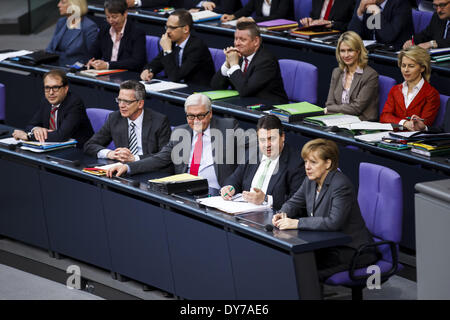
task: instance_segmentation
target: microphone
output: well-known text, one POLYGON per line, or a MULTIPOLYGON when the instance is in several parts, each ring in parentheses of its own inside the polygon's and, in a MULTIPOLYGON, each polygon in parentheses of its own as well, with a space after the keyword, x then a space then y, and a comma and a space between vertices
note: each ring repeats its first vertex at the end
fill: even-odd
POLYGON ((271 224, 263 224, 247 219, 244 218, 239 216, 235 216, 236 219, 239 220, 245 221, 250 223, 255 224, 261 227, 266 231, 269 232, 273 231, 273 225, 271 224))
POLYGON ((72 160, 56 157, 50 155, 46 155, 46 158, 49 160, 54 160, 54 161, 70 163, 74 166, 77 167, 79 167, 81 164, 79 160, 72 160))
POLYGON ((122 177, 114 176, 111 179, 113 180, 125 182, 129 183, 130 185, 134 187, 138 187, 140 186, 140 182, 136 180, 127 179, 122 177))

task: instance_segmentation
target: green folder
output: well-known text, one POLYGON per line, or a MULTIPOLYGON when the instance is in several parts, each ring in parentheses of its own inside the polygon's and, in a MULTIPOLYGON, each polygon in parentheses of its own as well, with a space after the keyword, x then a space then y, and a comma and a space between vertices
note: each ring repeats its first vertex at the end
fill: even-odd
POLYGON ((211 91, 199 92, 207 96, 212 100, 216 100, 223 99, 231 97, 238 96, 239 95, 238 91, 234 90, 213 90, 215 91, 211 91))
POLYGON ((295 103, 279 105, 273 105, 274 109, 270 111, 274 115, 278 117, 283 121, 290 122, 294 122, 302 120, 304 117, 318 115, 322 115, 324 109, 308 102, 298 102, 300 103, 295 103))

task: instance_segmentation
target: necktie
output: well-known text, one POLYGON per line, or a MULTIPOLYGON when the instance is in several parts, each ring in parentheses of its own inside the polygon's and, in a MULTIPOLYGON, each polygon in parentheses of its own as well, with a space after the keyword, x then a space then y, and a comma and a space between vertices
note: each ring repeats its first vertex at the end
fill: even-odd
POLYGON ((330 0, 328 3, 328 5, 323 19, 326 20, 328 20, 331 10, 333 4, 333 0, 330 0))
POLYGON ((244 61, 244 69, 243 73, 245 74, 247 72, 248 64, 248 60, 245 56, 244 61))
POLYGON ((198 173, 200 165, 202 153, 202 133, 198 133, 198 135, 196 143, 195 143, 193 155, 191 160, 190 171, 189 173, 193 175, 198 176, 198 173))
POLYGON ((58 106, 52 106, 51 112, 50 114, 49 129, 52 130, 56 130, 56 111, 58 110, 58 106))
POLYGON ((179 55, 181 49, 177 44, 174 48, 174 52, 176 64, 179 68, 181 65, 181 63, 179 55))
POLYGON ((255 186, 256 188, 261 189, 264 183, 267 173, 268 170, 271 163, 271 160, 269 159, 267 159, 262 173, 261 174, 258 180, 256 185, 255 186))
POLYGON ((135 129, 136 124, 133 122, 130 123, 131 128, 129 138, 129 148, 130 152, 134 155, 137 155, 138 151, 137 142, 137 138, 136 134, 135 129))
POLYGON ((448 20, 447 22, 445 31, 444 36, 443 38, 445 39, 449 39, 450 37, 450 21, 448 20))

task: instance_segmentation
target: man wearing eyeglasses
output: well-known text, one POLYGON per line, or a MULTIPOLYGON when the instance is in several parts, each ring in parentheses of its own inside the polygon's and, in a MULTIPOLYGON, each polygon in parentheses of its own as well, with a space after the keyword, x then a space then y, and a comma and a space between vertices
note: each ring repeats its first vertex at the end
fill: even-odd
POLYGON ((84 147, 84 151, 89 155, 101 158, 115 160, 122 162, 131 162, 146 158, 160 151, 164 145, 166 145, 170 137, 170 127, 166 116, 148 108, 144 108, 145 88, 143 84, 133 80, 129 80, 122 83, 120 86, 119 96, 115 99, 118 104, 119 110, 111 113, 102 128, 87 141, 84 147), (107 147, 112 141, 115 146, 114 150, 107 147))
POLYGON ((219 189, 227 177, 231 175, 236 167, 238 154, 238 150, 243 151, 244 146, 243 139, 238 139, 234 134, 238 124, 236 120, 229 118, 213 118, 210 98, 198 93, 188 97, 185 102, 185 108, 187 123, 176 128, 172 133, 170 142, 158 153, 141 161, 130 163, 126 165, 118 165, 108 170, 107 176, 111 178, 115 172, 118 177, 125 173, 134 174, 159 170, 173 163, 175 174, 188 173, 206 178, 210 188, 219 189))
POLYGON ((114 69, 123 69, 136 71, 140 71, 143 66, 146 62, 146 44, 145 33, 132 21, 127 19, 127 5, 126 0, 106 0, 104 4, 106 18, 108 25, 102 27, 99 32, 97 38, 90 51, 91 58, 86 65, 89 68, 93 68, 97 70, 114 69))
POLYGON ((35 114, 26 128, 27 132, 20 130, 14 130, 13 137, 18 140, 29 140, 43 142, 62 142, 73 138, 77 140, 77 146, 82 148, 84 144, 93 134, 93 129, 87 116, 83 101, 77 96, 69 91, 68 81, 65 72, 61 70, 53 70, 44 74, 43 78, 45 99, 42 99, 38 110, 35 114))
POLYGON ((170 81, 177 82, 184 82, 188 84, 195 84, 209 86, 209 83, 214 73, 214 66, 210 52, 208 48, 203 41, 191 33, 193 23, 191 14, 186 10, 180 9, 174 11, 167 20, 166 25, 166 31, 161 37, 160 44, 163 50, 145 67, 141 74, 141 79, 145 81, 149 81, 156 75, 164 70, 165 74, 170 81))
POLYGON ((433 7, 436 11, 433 15, 429 24, 424 30, 419 33, 414 35, 414 44, 412 40, 406 41, 402 48, 407 48, 415 44, 420 46, 425 49, 429 49, 450 47, 450 0, 433 0, 433 7))

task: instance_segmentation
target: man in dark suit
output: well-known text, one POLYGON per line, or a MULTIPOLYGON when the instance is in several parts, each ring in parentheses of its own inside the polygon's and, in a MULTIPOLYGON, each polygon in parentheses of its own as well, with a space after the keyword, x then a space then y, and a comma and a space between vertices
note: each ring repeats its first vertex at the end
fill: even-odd
POLYGON ((144 108, 145 88, 140 82, 129 80, 121 84, 118 98, 116 100, 119 105, 119 110, 111 113, 102 128, 89 139, 84 147, 85 153, 100 158, 106 158, 123 162, 133 162, 150 156, 160 151, 165 144, 169 141, 171 130, 166 116, 147 108, 144 108), (113 141, 116 149, 112 150, 106 147, 113 141))
POLYGON ((253 22, 244 21, 237 24, 234 39, 234 47, 229 47, 223 50, 226 56, 226 61, 214 76, 211 82, 211 86, 215 89, 226 89, 231 85, 234 89, 238 91, 241 97, 253 96, 260 98, 275 104, 281 104, 288 103, 288 99, 284 87, 279 65, 277 60, 271 53, 264 49, 261 45, 262 40, 257 25, 253 22))
POLYGON ((355 5, 355 0, 321 0, 317 1, 312 1, 312 8, 310 16, 299 20, 302 25, 307 27, 319 24, 323 24, 327 23, 327 27, 338 30, 342 31, 346 31, 349 23, 352 17, 355 5))
POLYGON ((249 0, 243 6, 243 8, 236 11, 231 14, 225 14, 221 17, 221 21, 224 22, 241 18, 245 18, 248 20, 256 22, 260 22, 278 19, 294 19, 293 0, 249 0))
POLYGON ((228 118, 218 119, 213 117, 210 99, 202 94, 193 94, 185 100, 185 110, 188 123, 177 127, 172 133, 170 141, 160 152, 145 159, 133 163, 116 165, 108 170, 107 176, 112 177, 115 172, 119 176, 125 173, 134 174, 145 172, 156 171, 171 164, 174 165, 175 174, 186 173, 200 176, 208 180, 209 188, 218 189, 224 182, 226 177, 230 176, 235 170, 237 163, 243 163, 239 156, 245 153, 244 139, 240 138, 236 131, 238 125, 236 120, 228 118))
MULTIPOLYGON (((433 15, 431 20, 429 24, 423 31, 418 34, 414 34, 414 43, 420 46, 425 49, 429 49, 450 47, 450 1, 446 0, 433 0, 433 6, 436 11, 433 15)), ((404 49, 409 47, 413 45, 412 40, 407 40, 403 47, 404 49)))
POLYGON ((258 142, 260 155, 256 162, 249 159, 246 164, 239 165, 232 175, 225 180, 225 185, 221 190, 221 196, 226 200, 231 200, 234 193, 242 193, 243 200, 259 205, 265 203, 272 205, 274 210, 279 210, 284 202, 288 200, 298 189, 303 181, 305 176, 304 164, 302 160, 299 152, 295 152, 285 144, 285 136, 281 122, 278 118, 272 115, 267 115, 258 119, 257 128, 258 142))
POLYGON ((82 148, 84 144, 93 134, 93 130, 90 122, 87 116, 83 101, 77 96, 69 91, 68 81, 64 71, 56 69, 48 72, 43 76, 45 98, 41 102, 38 110, 26 128, 27 132, 20 130, 14 130, 13 135, 14 139, 31 140, 42 142, 59 142, 66 141, 72 138, 77 140, 77 146, 82 148))
POLYGON ((348 26, 348 30, 354 31, 360 35, 363 40, 375 40, 379 43, 393 46, 395 50, 399 50, 410 37, 413 33, 413 28, 411 8, 408 1, 400 0, 359 0, 355 7, 355 11, 351 20, 348 26))
POLYGON ((95 42, 91 49, 90 54, 91 58, 87 64, 88 68, 93 68, 97 70, 116 69, 124 69, 136 71, 140 71, 146 62, 146 41, 144 31, 138 28, 136 24, 132 21, 127 19, 127 4, 125 0, 106 0, 104 5, 106 18, 108 25, 102 26, 95 42))
POLYGON ((171 14, 167 20, 166 25, 166 33, 162 35, 160 42, 163 51, 158 54, 144 69, 141 74, 141 79, 147 81, 151 80, 154 76, 163 70, 170 81, 179 82, 184 82, 190 84, 209 85, 210 80, 214 73, 214 66, 210 52, 208 48, 203 41, 191 33, 193 23, 191 14, 186 10, 182 9, 178 9, 171 14))
POLYGON ((175 0, 170 3, 177 8, 194 9, 201 9, 213 11, 219 13, 226 13, 230 14, 241 8, 241 4, 240 0, 214 0, 210 1, 190 0, 175 0))

